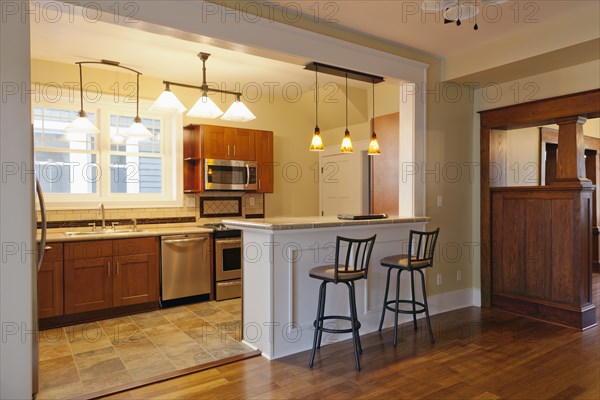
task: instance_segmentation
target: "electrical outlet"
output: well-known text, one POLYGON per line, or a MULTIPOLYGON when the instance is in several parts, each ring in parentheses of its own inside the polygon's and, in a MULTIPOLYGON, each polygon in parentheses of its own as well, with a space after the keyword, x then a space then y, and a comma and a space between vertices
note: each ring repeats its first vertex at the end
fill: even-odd
POLYGON ((249 204, 250 206, 254 206, 255 204, 255 199, 254 197, 250 197, 249 200, 249 204))
POLYGON ((186 196, 186 198, 185 203, 186 207, 195 207, 195 196, 186 196))
POLYGON ((438 287, 440 285, 442 285, 442 274, 440 273, 441 274, 437 274, 437 283, 438 287))
POLYGON ((456 276, 457 281, 461 281, 462 277, 461 271, 459 269, 457 272, 457 278, 456 276))
POLYGON ((443 197, 442 195, 438 195, 437 198, 437 207, 440 208, 443 206, 443 197))

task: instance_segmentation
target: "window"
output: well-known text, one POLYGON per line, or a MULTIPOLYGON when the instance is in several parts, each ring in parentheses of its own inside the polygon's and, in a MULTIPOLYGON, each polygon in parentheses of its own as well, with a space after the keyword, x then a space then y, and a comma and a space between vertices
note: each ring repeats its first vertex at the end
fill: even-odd
MULTIPOLYGON (((181 117, 158 113, 140 113, 144 126, 154 135, 147 139, 131 139, 123 137, 122 132, 132 124, 135 110, 131 105, 118 103, 102 104, 98 103, 86 110, 88 119, 98 127, 100 134, 68 134, 63 128, 78 116, 72 104, 36 104, 33 108, 34 140, 34 155, 36 172, 50 207, 59 208, 94 208, 100 202, 117 207, 142 207, 179 206, 182 200, 181 191, 174 182, 180 182, 176 165, 176 132, 181 131, 181 117)), ((150 107, 140 102, 140 109, 150 107)))

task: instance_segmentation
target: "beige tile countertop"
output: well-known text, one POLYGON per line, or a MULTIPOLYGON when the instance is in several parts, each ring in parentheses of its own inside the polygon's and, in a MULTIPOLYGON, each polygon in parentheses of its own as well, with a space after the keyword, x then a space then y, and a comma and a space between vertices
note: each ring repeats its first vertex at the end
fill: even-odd
MULTIPOLYGON (((90 228, 65 228, 49 229, 47 235, 47 242, 65 242, 114 239, 121 239, 171 235, 201 233, 212 233, 212 229, 209 229, 198 226, 198 223, 193 223, 189 224, 171 224, 143 226, 138 226, 138 231, 130 232, 125 232, 127 228, 117 229, 114 232, 94 234, 90 228), (86 234, 74 235, 68 235, 64 232, 86 232, 86 234)), ((38 229, 37 241, 40 241, 40 232, 38 229)))
POLYGON ((429 221, 429 217, 424 216, 418 217, 407 217, 389 216, 388 218, 380 219, 346 220, 339 219, 334 216, 322 217, 317 216, 313 217, 277 217, 258 219, 223 219, 222 223, 229 227, 240 229, 249 228, 271 230, 281 230, 306 229, 336 227, 362 225, 396 224, 405 223, 421 223, 429 221))

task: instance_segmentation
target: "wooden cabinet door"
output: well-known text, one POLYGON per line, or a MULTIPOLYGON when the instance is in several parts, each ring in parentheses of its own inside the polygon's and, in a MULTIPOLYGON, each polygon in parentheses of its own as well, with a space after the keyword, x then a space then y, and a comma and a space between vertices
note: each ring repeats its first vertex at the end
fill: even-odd
POLYGON ((274 178, 273 155, 273 132, 267 131, 254 131, 255 139, 256 160, 258 165, 258 187, 257 192, 262 193, 272 193, 274 190, 274 178))
POLYGON ((115 273, 113 277, 113 300, 114 306, 121 306, 158 301, 159 294, 158 247, 158 239, 154 237, 148 238, 139 238, 116 240, 113 241, 113 252, 115 255, 115 273))
POLYGON ((104 309, 112 307, 112 275, 114 272, 114 263, 112 257, 101 257, 97 258, 87 258, 71 260, 65 260, 64 265, 64 274, 65 296, 64 302, 65 314, 70 314, 104 309))
POLYGON ((115 257, 115 273, 113 277, 113 306, 123 306, 158 301, 158 258, 157 254, 140 254, 115 257))
POLYGON ((220 126, 202 125, 202 138, 204 158, 211 159, 234 159, 233 155, 234 151, 233 147, 235 134, 235 128, 229 128, 220 126))
POLYGON ((45 318, 49 317, 60 316, 64 314, 63 297, 63 247, 62 243, 52 243, 47 245, 42 264, 38 273, 37 286, 38 318, 45 318))
POLYGON ((236 129, 234 138, 232 159, 248 161, 252 161, 256 160, 255 149, 255 131, 250 130, 246 129, 236 129))
POLYGON ((371 185, 370 189, 371 205, 370 213, 386 213, 392 215, 397 215, 399 211, 399 134, 399 113, 375 117, 375 127, 377 134, 379 144, 382 150, 382 154, 374 157, 370 157, 371 167, 371 185))

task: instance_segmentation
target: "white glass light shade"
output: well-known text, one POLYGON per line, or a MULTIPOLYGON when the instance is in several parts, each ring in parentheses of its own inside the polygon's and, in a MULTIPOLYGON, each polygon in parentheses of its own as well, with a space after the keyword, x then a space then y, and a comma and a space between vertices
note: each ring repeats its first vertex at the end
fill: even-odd
POLYGON ((241 122, 246 122, 252 120, 256 118, 254 114, 240 101, 236 100, 229 108, 221 118, 223 120, 241 122))
POLYGON ((312 138, 309 150, 312 151, 323 151, 324 147, 322 139, 320 133, 320 128, 316 127, 312 138))
POLYGON ((342 142, 340 150, 343 153, 352 153, 353 151, 353 146, 351 141, 350 134, 348 130, 345 130, 345 135, 342 142))
POLYGON ((149 138, 153 136, 153 135, 140 121, 136 121, 128 128, 121 133, 123 137, 124 136, 128 138, 149 138))
POLYGON ((223 114, 222 110, 207 96, 203 95, 194 105, 188 112, 187 115, 191 117, 208 118, 216 118, 223 114))
POLYGON ((187 109, 175 95, 174 93, 169 90, 165 90, 155 101, 149 110, 152 111, 157 111, 174 112, 183 113, 187 109))
POLYGON ((94 124, 84 115, 78 117, 64 128, 65 131, 71 133, 83 133, 87 134, 94 133, 98 133, 100 132, 94 124))
POLYGON ((377 138, 375 132, 373 132, 369 143, 367 154, 370 155, 380 155, 381 153, 377 138))

